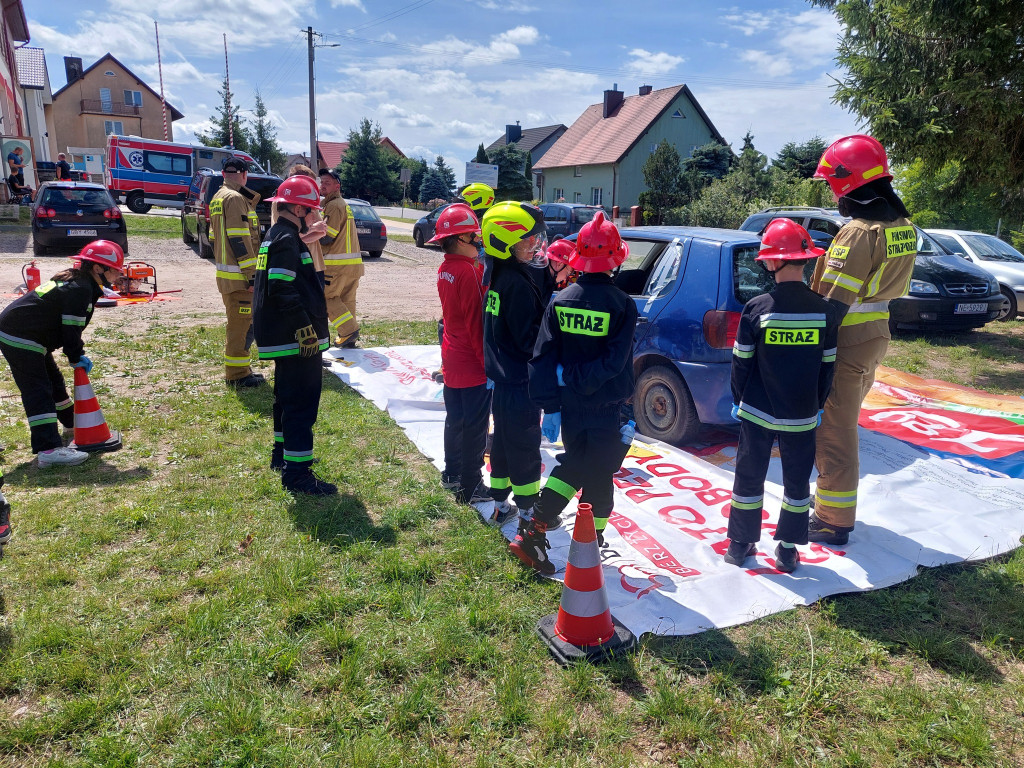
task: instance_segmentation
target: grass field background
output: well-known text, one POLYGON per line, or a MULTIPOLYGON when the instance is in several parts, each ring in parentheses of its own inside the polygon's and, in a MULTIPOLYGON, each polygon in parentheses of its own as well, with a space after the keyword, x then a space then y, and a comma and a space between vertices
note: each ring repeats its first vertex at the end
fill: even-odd
MULTIPOLYGON (((230 392, 221 383, 222 326, 152 326, 142 335, 123 328, 89 330, 93 384, 110 425, 124 432, 125 449, 68 469, 39 471, 31 461, 24 415, 9 376, 0 377, 0 436, 16 535, 0 565, 0 765, 9 766, 782 766, 1024 766, 1024 558, 1020 551, 982 563, 926 570, 911 582, 870 593, 840 596, 732 629, 683 638, 645 638, 635 654, 606 665, 559 668, 533 633, 537 619, 556 610, 561 586, 535 578, 508 555, 503 538, 439 488, 437 472, 387 416, 332 377, 326 377, 316 437, 317 471, 341 487, 337 499, 291 498, 270 468, 270 389, 230 392)), ((950 337, 901 336, 892 344, 890 365, 1000 393, 1024 394, 1020 363, 1021 323, 950 337)), ((364 323, 364 346, 435 342, 435 323, 364 323)))

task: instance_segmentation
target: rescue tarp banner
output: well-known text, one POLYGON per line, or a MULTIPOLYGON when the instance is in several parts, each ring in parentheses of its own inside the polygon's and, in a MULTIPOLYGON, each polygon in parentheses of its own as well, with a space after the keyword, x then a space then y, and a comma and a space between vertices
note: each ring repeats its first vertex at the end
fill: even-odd
MULTIPOLYGON (((900 418, 885 417, 879 432, 862 427, 860 500, 856 530, 848 547, 800 546, 801 565, 792 576, 774 570, 772 536, 781 501, 781 467, 776 453, 769 470, 762 537, 756 554, 743 569, 723 563, 735 448, 728 440, 691 453, 639 436, 615 479, 616 503, 601 556, 612 614, 635 633, 690 634, 749 621, 833 594, 882 588, 913 577, 919 567, 986 558, 1016 548, 1024 528, 1024 479, 985 465, 992 461, 988 431, 970 428, 961 408, 1019 407, 1020 401, 996 398, 961 388, 951 393, 941 382, 925 382, 884 370, 864 410, 878 416, 879 406, 903 410, 900 418), (939 443, 941 450, 919 439, 907 442, 891 435, 895 422, 909 430, 921 415, 912 411, 925 404, 946 419, 938 423, 958 431, 956 439, 939 443)), ((395 419, 416 445, 439 468, 443 467, 443 389, 429 375, 440 366, 438 346, 333 351, 333 372, 395 419)), ((575 502, 563 513, 564 527, 549 534, 551 556, 562 576, 568 555, 575 502)), ((1000 445, 1024 438, 1024 428, 1008 409, 999 418, 1014 427, 999 433, 1000 445)), ((543 475, 549 474, 560 447, 542 443, 543 475)), ((508 538, 516 533, 514 520, 503 529, 508 538)))

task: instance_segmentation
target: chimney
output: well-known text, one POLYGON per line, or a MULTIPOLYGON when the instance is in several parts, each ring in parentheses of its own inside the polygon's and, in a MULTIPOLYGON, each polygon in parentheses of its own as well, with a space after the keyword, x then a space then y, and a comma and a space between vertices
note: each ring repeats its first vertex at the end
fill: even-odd
POLYGON ((649 85, 642 85, 639 89, 639 96, 645 96, 651 93, 653 89, 653 87, 649 85))
POLYGON ((613 90, 604 90, 603 118, 607 118, 614 115, 618 108, 622 103, 625 95, 617 89, 617 83, 613 85, 613 90))
POLYGON ((505 136, 507 146, 508 145, 519 141, 522 135, 522 129, 518 120, 515 125, 506 125, 505 136))
POLYGON ((82 59, 77 57, 64 57, 65 68, 67 84, 71 84, 81 78, 83 73, 83 66, 82 59))

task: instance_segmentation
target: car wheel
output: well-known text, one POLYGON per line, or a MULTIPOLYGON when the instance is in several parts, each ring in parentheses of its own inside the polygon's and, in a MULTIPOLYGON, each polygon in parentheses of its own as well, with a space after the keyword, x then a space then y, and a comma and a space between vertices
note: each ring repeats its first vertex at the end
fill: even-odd
POLYGON ((424 248, 424 237, 422 233, 419 229, 414 229, 413 236, 414 241, 416 246, 420 248, 424 248))
POLYGON ((204 238, 201 236, 197 236, 199 244, 199 255, 203 258, 211 259, 215 256, 213 250, 208 238, 204 238))
POLYGON ((1003 301, 998 314, 995 319, 998 321, 1011 321, 1015 319, 1017 314, 1017 301, 1014 293, 1009 289, 1005 287, 1000 288, 1003 297, 1003 301))
POLYGON ((47 248, 39 243, 33 239, 33 254, 37 256, 44 256, 47 252, 47 248))
POLYGON ((187 229, 184 217, 181 218, 182 235, 182 239, 184 243, 189 245, 193 244, 196 240, 195 236, 190 235, 187 229))
POLYGON ((136 192, 129 195, 126 200, 126 206, 133 212, 137 214, 146 214, 151 210, 152 206, 144 202, 143 194, 139 192, 136 192))
POLYGON ((383 250, 375 250, 367 252, 369 257, 374 258, 379 258, 382 256, 383 250))
POLYGON ((645 435, 673 444, 683 444, 696 438, 701 425, 688 388, 680 375, 666 366, 654 366, 643 371, 636 383, 634 398, 634 410, 638 431, 645 435))

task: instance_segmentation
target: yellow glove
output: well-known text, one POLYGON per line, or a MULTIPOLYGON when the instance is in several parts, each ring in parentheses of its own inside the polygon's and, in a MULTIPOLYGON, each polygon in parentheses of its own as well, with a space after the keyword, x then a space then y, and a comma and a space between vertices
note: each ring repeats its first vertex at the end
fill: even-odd
POLYGON ((315 330, 311 324, 297 330, 295 334, 295 339, 299 342, 300 350, 300 354, 304 357, 314 357, 319 351, 319 341, 315 330))

